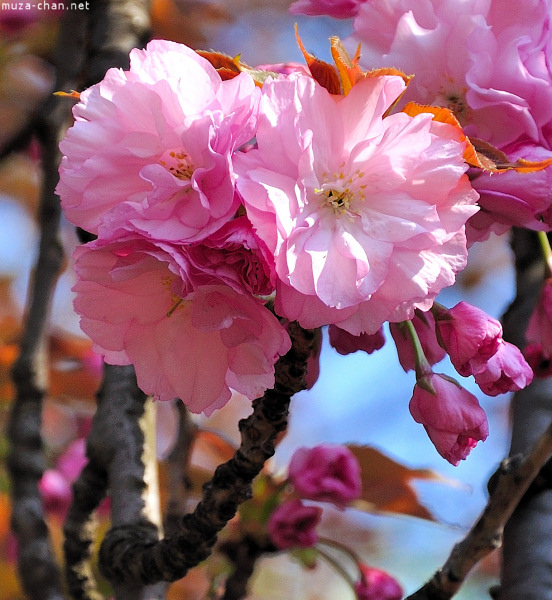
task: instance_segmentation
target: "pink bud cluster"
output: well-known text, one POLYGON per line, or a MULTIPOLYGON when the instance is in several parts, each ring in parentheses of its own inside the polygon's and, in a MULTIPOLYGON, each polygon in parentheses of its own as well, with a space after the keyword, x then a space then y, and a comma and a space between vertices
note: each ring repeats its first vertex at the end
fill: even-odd
POLYGON ((531 382, 534 374, 519 349, 514 345, 502 339, 502 325, 480 309, 465 302, 461 302, 449 310, 435 303, 431 314, 420 314, 415 327, 428 364, 424 366, 414 365, 412 346, 397 334, 395 338, 399 355, 403 354, 402 366, 406 368, 417 368, 417 380, 409 407, 413 418, 423 425, 439 453, 455 466, 469 454, 479 441, 484 441, 488 435, 487 418, 476 397, 461 386, 456 380, 441 374, 435 374, 429 365, 440 361, 446 352, 458 373, 465 377, 473 375, 476 382, 484 393, 492 396, 521 389, 531 382), (435 351, 441 349, 441 353, 435 351))
POLYGON ((268 532, 275 545, 280 549, 296 547, 311 547, 319 540, 315 529, 321 520, 322 508, 316 505, 305 504, 303 500, 326 502, 343 509, 360 496, 362 489, 360 465, 352 452, 346 446, 322 445, 311 448, 300 448, 294 453, 289 466, 288 482, 297 498, 286 500, 275 509, 268 522, 268 532))

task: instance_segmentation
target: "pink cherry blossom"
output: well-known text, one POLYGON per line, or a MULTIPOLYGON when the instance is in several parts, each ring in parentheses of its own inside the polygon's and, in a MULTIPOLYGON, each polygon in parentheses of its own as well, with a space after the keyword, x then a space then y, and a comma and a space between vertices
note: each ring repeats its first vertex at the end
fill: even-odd
POLYGON ((360 466, 354 455, 346 446, 321 445, 313 448, 300 448, 296 450, 290 462, 289 469, 289 480, 297 492, 302 498, 320 501, 330 502, 341 508, 345 508, 351 501, 356 499, 360 496, 362 488, 360 466))
POLYGON ((530 342, 539 344, 545 356, 552 357, 552 278, 548 278, 545 282, 542 288, 536 305, 530 318, 526 333, 526 339, 530 342))
POLYGON ((463 301, 448 310, 435 305, 436 325, 440 340, 450 357, 452 364, 461 375, 466 376, 480 372, 486 368, 486 363, 497 351, 502 340, 502 326, 498 321, 488 315, 482 310, 463 301))
POLYGON ((346 355, 361 350, 369 354, 382 348, 385 343, 385 338, 381 327, 375 334, 369 334, 363 333, 356 336, 334 325, 330 325, 328 329, 329 335, 329 340, 331 345, 339 354, 346 355))
POLYGON ((502 341, 494 355, 489 358, 485 365, 484 369, 475 373, 474 376, 476 382, 484 393, 491 396, 495 396, 506 392, 517 391, 524 388, 531 383, 533 377, 533 373, 529 365, 518 348, 514 344, 502 341))
POLYGON ((194 288, 186 277, 187 259, 178 249, 169 245, 154 245, 137 237, 113 242, 97 242, 78 248, 75 253, 77 280, 74 306, 81 319, 81 328, 94 341, 94 349, 110 364, 134 364, 139 385, 143 391, 161 400, 181 398, 191 411, 209 413, 228 402, 232 388, 252 399, 260 396, 274 384, 274 362, 290 348, 289 337, 277 320, 259 301, 220 283, 194 288))
MULTIPOLYGON (((445 351, 438 343, 435 331, 435 321, 433 315, 429 312, 416 311, 412 321, 422 347, 425 357, 430 365, 434 365, 444 359, 446 355, 445 351)), ((395 343, 400 364, 405 372, 416 369, 416 362, 415 355, 411 339, 401 324, 390 323, 390 331, 395 343)))
POLYGON ((441 374, 430 373, 416 383, 409 407, 412 416, 416 422, 423 424, 430 439, 440 455, 453 465, 457 466, 461 460, 466 459, 472 449, 476 446, 478 441, 484 441, 488 435, 488 424, 486 415, 475 396, 462 387, 455 381, 441 374))
MULTIPOLYGON (((449 107, 453 110, 469 136, 480 138, 500 148, 512 159, 540 160, 549 157, 552 149, 552 71, 550 64, 552 15, 547 0, 532 0, 528 3, 521 0, 424 0, 414 3, 403 0, 372 0, 361 6, 354 23, 355 33, 348 42, 353 49, 360 41, 362 45, 361 64, 367 68, 393 66, 415 76, 402 100, 449 107)), ((470 219, 467 230, 470 243, 488 238, 490 230, 499 234, 516 225, 550 231, 549 219, 540 220, 550 207, 550 195, 541 191, 549 189, 550 170, 543 173, 522 174, 512 172, 499 176, 480 175, 473 184, 481 196, 480 204, 483 210, 470 219)))
POLYGON ((333 323, 353 334, 375 333, 385 320, 404 320, 411 317, 416 306, 427 310, 438 291, 454 282, 456 273, 466 265, 465 221, 476 212, 477 195, 468 182, 462 155, 464 147, 454 127, 433 121, 428 113, 413 118, 403 113, 382 117, 405 86, 401 77, 378 77, 361 80, 345 98, 332 96, 311 78, 293 75, 286 79, 267 82, 263 88, 262 109, 257 135, 258 147, 235 159, 239 190, 254 228, 274 255, 277 277, 276 311, 308 328, 333 323))
POLYGON ((296 499, 287 501, 277 507, 271 515, 268 524, 268 532, 273 542, 279 549, 296 548, 305 548, 313 546, 318 541, 318 536, 316 532, 316 528, 321 519, 322 509, 316 506, 305 505, 301 500, 296 499))
POLYGON ((199 242, 183 246, 183 251, 186 255, 194 272, 193 279, 197 286, 200 282, 209 283, 214 279, 220 280, 237 290, 256 295, 270 295, 274 290, 274 283, 275 275, 273 271, 272 258, 268 249, 262 240, 256 236, 247 217, 243 216, 231 220, 224 225, 216 232, 199 242))
POLYGON ((321 15, 327 15, 339 19, 344 19, 353 17, 358 13, 359 7, 365 0, 297 0, 289 7, 289 12, 293 14, 303 14, 312 16, 321 15))
POLYGON ((110 68, 102 82, 82 92, 79 103, 73 109, 75 123, 59 146, 63 154, 58 190, 65 213, 70 220, 87 231, 97 233, 103 227, 105 237, 132 213, 134 228, 155 239, 175 241, 195 241, 215 231, 233 215, 238 205, 234 192, 232 152, 254 136, 258 106, 259 92, 249 75, 243 74, 224 82, 210 63, 185 46, 171 42, 154 40, 145 49, 131 51, 129 72, 110 68))
POLYGON ((355 592, 358 600, 401 600, 403 597, 403 590, 395 578, 385 571, 361 563, 359 566, 361 574, 361 579, 355 584, 355 592))

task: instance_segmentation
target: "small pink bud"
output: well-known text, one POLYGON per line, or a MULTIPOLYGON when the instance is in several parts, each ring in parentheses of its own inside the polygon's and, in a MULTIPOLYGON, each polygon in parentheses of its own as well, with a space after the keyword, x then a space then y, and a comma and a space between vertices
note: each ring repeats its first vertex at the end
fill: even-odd
POLYGON ((360 496, 362 489, 360 466, 354 454, 345 446, 321 445, 310 449, 306 448, 300 448, 294 453, 289 466, 289 479, 296 491, 301 497, 312 500, 330 502, 341 508, 345 508, 350 502, 360 496))
POLYGON ((476 382, 485 394, 493 396, 511 391, 516 391, 522 389, 531 383, 533 377, 533 373, 529 365, 518 348, 514 345, 503 341, 499 346, 498 350, 487 362, 484 369, 475 375, 476 382))
POLYGON ((481 407, 476 397, 459 385, 456 381, 441 374, 433 373, 416 383, 409 406, 411 414, 415 421, 423 425, 430 439, 435 446, 440 455, 452 464, 456 466, 467 457, 478 441, 484 441, 488 435, 488 424, 485 412, 481 407), (436 392, 429 391, 429 386, 436 392))
POLYGON ((401 600, 403 596, 403 591, 397 580, 385 571, 362 564, 360 564, 361 578, 355 586, 355 590, 358 600, 401 600))
POLYGON ((486 361, 495 353, 502 338, 502 327, 499 322, 488 315, 482 310, 465 302, 461 302, 449 310, 435 310, 437 332, 443 346, 449 355, 452 363, 458 372, 465 377, 484 369, 486 361))
POLYGON ((275 509, 268 522, 268 532, 273 542, 279 549, 294 548, 304 548, 313 546, 319 540, 315 529, 321 520, 322 508, 315 506, 308 506, 298 499, 286 501, 275 509))

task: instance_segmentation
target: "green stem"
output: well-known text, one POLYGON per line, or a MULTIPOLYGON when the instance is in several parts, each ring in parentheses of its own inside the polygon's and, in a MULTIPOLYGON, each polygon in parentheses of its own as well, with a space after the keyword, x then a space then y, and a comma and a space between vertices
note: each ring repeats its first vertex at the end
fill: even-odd
POLYGON ((408 320, 401 323, 406 330, 411 340, 415 356, 416 366, 416 378, 419 380, 432 373, 432 368, 426 358, 417 333, 412 321, 408 320))
POLYGON ((338 573, 339 573, 351 588, 355 594, 356 598, 355 582, 350 575, 343 567, 332 555, 327 552, 323 550, 317 545, 316 547, 317 551, 322 558, 338 573))
POLYGON ((350 558, 352 562, 354 562, 357 567, 363 562, 358 554, 351 549, 336 541, 328 538, 319 537, 318 544, 322 544, 328 546, 337 550, 341 552, 350 558))
POLYGON ((546 232, 538 231, 538 237, 544 259, 545 259, 546 269, 546 279, 552 275, 552 249, 546 232))

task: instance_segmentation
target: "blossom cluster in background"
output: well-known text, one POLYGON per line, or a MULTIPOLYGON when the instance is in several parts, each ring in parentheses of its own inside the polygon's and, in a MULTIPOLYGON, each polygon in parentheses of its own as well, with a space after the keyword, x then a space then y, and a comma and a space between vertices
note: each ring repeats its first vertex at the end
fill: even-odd
MULTIPOLYGON (((360 348, 370 353, 383 345, 382 324, 407 322, 432 309, 437 294, 466 266, 469 241, 466 230, 480 212, 479 195, 470 182, 466 153, 473 148, 454 118, 441 118, 429 107, 401 111, 394 108, 411 92, 410 78, 395 70, 364 72, 341 52, 335 67, 323 65, 324 78, 303 68, 266 71, 254 80, 248 68, 223 69, 224 77, 202 56, 180 44, 154 40, 143 50, 133 50, 129 72, 111 68, 102 82, 82 92, 74 110, 75 122, 60 145, 63 155, 58 189, 67 218, 97 239, 77 249, 74 255, 77 278, 75 308, 96 350, 111 364, 134 364, 141 389, 163 401, 179 397, 194 412, 209 413, 227 403, 233 389, 253 400, 274 384, 274 363, 291 347, 286 328, 264 304, 271 297, 276 315, 311 329, 330 324, 330 338, 342 354, 360 348)), ((459 387, 457 417, 451 421, 445 379, 425 368, 419 351, 403 362, 413 364, 418 376, 410 411, 423 423, 440 453, 455 465, 487 434, 485 413, 466 391, 459 387), (441 431, 442 422, 453 423, 452 430, 441 431)), ((524 387, 533 376, 524 359, 498 337, 490 351, 477 349, 475 357, 461 359, 460 374, 473 374, 484 392, 494 394, 524 387)), ((423 359, 430 364, 459 349, 441 337, 423 359)), ((369 5, 358 2, 353 10, 359 23, 369 5)), ((434 310, 433 331, 443 321, 434 310)))
MULTIPOLYGON (((323 509, 319 504, 305 503, 304 500, 318 502, 329 503, 343 510, 361 495, 362 489, 361 468, 353 452, 345 446, 333 445, 321 445, 310 448, 302 447, 296 450, 290 461, 288 476, 286 483, 287 496, 272 512, 267 524, 268 534, 277 548, 283 550, 316 547, 321 557, 327 556, 319 543, 335 545, 328 540, 319 540, 317 528, 321 521, 323 509)), ((403 597, 402 587, 389 573, 362 563, 358 557, 347 548, 339 544, 334 546, 354 561, 359 573, 358 579, 351 579, 349 582, 359 600, 399 600, 403 597)), ((344 570, 343 576, 350 577, 344 570)))

